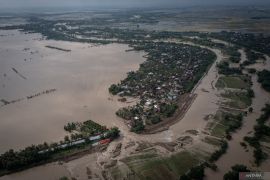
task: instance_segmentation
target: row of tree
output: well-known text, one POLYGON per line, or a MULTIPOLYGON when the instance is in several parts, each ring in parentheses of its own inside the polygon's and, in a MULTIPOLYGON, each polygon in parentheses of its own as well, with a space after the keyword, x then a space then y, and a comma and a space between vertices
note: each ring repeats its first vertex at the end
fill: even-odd
POLYGON ((217 65, 219 73, 220 74, 229 75, 242 74, 242 70, 239 68, 229 67, 229 63, 227 61, 223 61, 218 64, 217 65))
POLYGON ((255 159, 255 163, 258 165, 265 159, 267 158, 267 154, 262 151, 261 143, 260 142, 265 136, 269 137, 270 135, 270 127, 265 124, 268 119, 269 121, 270 113, 270 104, 266 104, 264 108, 262 110, 263 114, 256 120, 257 122, 257 123, 254 127, 254 131, 255 131, 254 135, 251 137, 247 137, 249 136, 244 137, 244 140, 248 142, 249 144, 250 145, 255 148, 253 154, 253 155, 255 159))
POLYGON ((258 73, 258 82, 261 83, 262 87, 267 91, 270 92, 270 71, 266 70, 264 70, 259 72, 258 73))
MULTIPOLYGON (((88 138, 86 138, 84 143, 78 145, 66 146, 65 148, 61 147, 61 143, 53 143, 49 145, 46 143, 38 145, 33 145, 25 148, 25 149, 17 151, 12 150, 12 149, 0 155, 0 175, 2 175, 6 173, 20 170, 35 166, 36 165, 42 164, 47 162, 53 160, 55 154, 56 154, 65 150, 70 149, 74 149, 83 148, 87 145, 91 144, 93 142, 90 142, 88 138)), ((115 127, 110 129, 106 132, 102 138, 105 139, 109 138, 112 140, 118 137, 120 132, 118 128, 116 127, 115 127)), ((72 142, 69 138, 65 138, 65 144, 72 142)))

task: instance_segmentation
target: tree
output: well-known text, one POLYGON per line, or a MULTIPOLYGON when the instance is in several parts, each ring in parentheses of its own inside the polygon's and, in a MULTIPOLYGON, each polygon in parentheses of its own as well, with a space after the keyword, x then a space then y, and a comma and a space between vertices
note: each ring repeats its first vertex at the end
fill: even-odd
POLYGON ((255 97, 254 91, 252 89, 248 89, 248 91, 247 92, 249 97, 251 98, 255 97))
POLYGON ((181 176, 180 179, 181 180, 190 180, 190 178, 185 174, 181 176))
POLYGON ((270 92, 270 71, 266 70, 264 70, 259 72, 258 73, 258 82, 261 83, 262 87, 267 91, 270 92))
POLYGON ((205 167, 202 163, 202 165, 197 165, 199 166, 192 167, 188 173, 181 176, 180 179, 181 180, 203 180, 204 176, 205 176, 204 171, 205 167))
POLYGON ((119 87, 119 85, 113 84, 109 87, 109 92, 114 95, 115 95, 122 91, 122 88, 119 87))
POLYGON ((67 134, 64 138, 65 142, 69 142, 70 140, 68 135, 67 134))
POLYGON ((145 126, 144 128, 144 125, 142 121, 135 121, 134 125, 132 126, 131 131, 134 132, 138 133, 144 130, 145 126))
POLYGON ((199 165, 201 166, 197 166, 192 168, 191 169, 189 173, 189 177, 192 179, 201 180, 203 179, 205 175, 204 174, 204 167, 203 165, 199 165))
POLYGON ((239 178, 239 172, 250 172, 250 171, 247 167, 243 165, 237 165, 239 164, 235 165, 231 167, 231 171, 227 172, 223 177, 223 180, 238 180, 239 178))
POLYGON ((111 128, 108 132, 107 131, 106 138, 116 139, 115 138, 119 137, 120 131, 117 127, 115 127, 111 128))
POLYGON ((69 180, 69 178, 65 176, 61 177, 60 176, 59 180, 69 180))
POLYGON ((73 123, 68 123, 68 124, 64 126, 64 130, 65 130, 69 132, 74 131, 72 130, 76 130, 76 124, 72 122, 73 123))

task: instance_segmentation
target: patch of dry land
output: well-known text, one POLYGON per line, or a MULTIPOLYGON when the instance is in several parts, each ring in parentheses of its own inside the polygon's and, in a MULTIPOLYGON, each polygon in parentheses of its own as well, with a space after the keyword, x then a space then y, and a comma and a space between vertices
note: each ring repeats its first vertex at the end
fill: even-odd
MULTIPOLYGON (((196 96, 183 115, 176 121, 163 131, 152 134, 135 134, 130 132, 121 119, 118 119, 114 113, 121 107, 127 106, 128 102, 120 102, 117 97, 110 96, 107 89, 111 84, 124 78, 126 72, 137 69, 143 60, 143 53, 137 53, 132 51, 126 52, 127 45, 112 44, 104 46, 92 46, 88 44, 61 42, 42 40, 36 35, 27 35, 12 31, 14 35, 10 37, 1 37, 0 41, 5 42, 5 46, 1 47, 2 59, 0 69, 2 74, 7 74, 0 77, 3 84, 1 88, 1 95, 7 99, 14 99, 24 97, 49 88, 56 88, 56 92, 29 100, 25 99, 17 103, 1 106, 0 111, 2 119, 0 133, 1 152, 9 148, 20 148, 28 144, 61 139, 66 133, 60 129, 68 122, 89 119, 95 119, 98 123, 108 126, 118 126, 121 131, 121 136, 110 144, 106 150, 89 154, 71 161, 51 163, 2 177, 1 180, 32 179, 56 179, 64 178, 81 180, 90 179, 148 179, 159 180, 170 179, 175 180, 186 173, 206 166, 206 179, 222 179, 223 175, 234 165, 240 163, 257 170, 269 171, 269 160, 265 161, 260 167, 255 166, 251 147, 243 148, 240 144, 245 136, 253 131, 253 127, 261 113, 260 111, 264 104, 269 102, 270 97, 269 93, 265 92, 257 82, 257 74, 250 74, 243 68, 243 74, 225 75, 220 73, 216 65, 224 61, 228 61, 228 55, 217 48, 198 45, 191 42, 184 42, 211 50, 217 55, 217 59, 189 95, 196 96), (67 52, 46 48, 46 44, 72 50, 67 52), (27 79, 22 79, 10 69, 15 66, 27 79), (255 98, 249 97, 248 90, 254 91, 255 98), (253 106, 253 112, 248 112, 248 108, 253 106), (21 51, 26 47, 31 49, 28 51, 21 51), (12 133, 9 129, 15 129, 12 133), (6 137, 11 141, 5 141, 6 137)), ((256 63, 253 67, 257 69, 263 68, 263 64, 256 63)), ((132 103, 137 100, 127 100, 132 103)), ((243 51, 241 58, 245 58, 243 51)), ((2 34, 7 33, 1 30, 2 34)))

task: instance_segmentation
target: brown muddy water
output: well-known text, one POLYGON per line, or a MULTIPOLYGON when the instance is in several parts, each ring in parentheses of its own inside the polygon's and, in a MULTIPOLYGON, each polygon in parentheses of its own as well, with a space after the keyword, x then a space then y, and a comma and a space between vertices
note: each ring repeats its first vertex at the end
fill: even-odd
MULTIPOLYGON (((253 113, 249 113, 247 117, 244 118, 243 122, 243 126, 236 133, 232 134, 232 140, 228 142, 228 148, 227 152, 223 155, 221 157, 216 163, 218 167, 218 171, 215 172, 209 169, 206 170, 206 180, 212 180, 221 179, 224 174, 230 170, 231 166, 238 164, 243 164, 254 170, 261 171, 270 171, 270 163, 269 159, 263 163, 259 168, 254 164, 253 149, 249 147, 247 152, 240 144, 241 141, 242 143, 245 136, 252 136, 253 130, 254 125, 256 125, 256 120, 261 114, 261 110, 265 105, 265 104, 270 102, 270 94, 260 87, 262 86, 257 81, 257 75, 252 75, 252 80, 253 84, 252 89, 254 90, 255 98, 253 98, 252 106, 253 108, 253 113)), ((267 61, 264 63, 258 63, 251 66, 257 70, 270 69, 269 62, 269 57, 267 57, 267 61)), ((246 54, 241 50, 241 62, 246 61, 246 54)))
POLYGON ((91 119, 103 125, 110 126, 124 126, 115 116, 115 112, 121 105, 115 98, 111 99, 107 89, 112 83, 116 83, 125 77, 127 72, 132 70, 136 70, 144 60, 142 52, 124 52, 129 49, 127 45, 115 44, 96 46, 91 44, 46 40, 41 40, 41 36, 37 34, 26 34, 16 31, 0 31, 0 64, 0 100, 3 99, 7 101, 22 99, 21 101, 3 106, 4 102, 0 102, 0 153, 12 148, 19 149, 32 144, 36 144, 45 142, 54 142, 63 139, 65 134, 63 127, 66 123, 74 121, 83 121, 91 119), (56 89, 56 91, 38 96, 31 99, 25 97, 43 92, 50 89, 56 89), (71 50, 71 52, 66 52, 54 49, 47 48, 44 46, 52 46, 71 50))

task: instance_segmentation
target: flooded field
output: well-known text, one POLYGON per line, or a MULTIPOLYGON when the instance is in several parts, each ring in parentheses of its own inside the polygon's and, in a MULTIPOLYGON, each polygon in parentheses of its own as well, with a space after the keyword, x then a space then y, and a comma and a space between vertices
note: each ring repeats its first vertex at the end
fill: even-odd
MULTIPOLYGON (((216 113, 221 105, 220 92, 215 85, 220 76, 215 63, 227 58, 220 50, 200 46, 212 50, 217 56, 217 60, 199 82, 192 92, 197 96, 184 115, 173 125, 166 130, 155 134, 142 135, 129 132, 128 128, 123 121, 115 116, 115 112, 119 107, 129 105, 125 103, 121 103, 108 93, 108 87, 113 83, 117 83, 126 76, 126 72, 138 69, 140 63, 144 61, 143 52, 125 51, 130 48, 126 45, 114 44, 98 46, 93 44, 43 40, 39 34, 24 34, 17 31, 0 31, 0 141, 0 153, 11 148, 18 149, 33 144, 41 143, 45 141, 50 142, 62 140, 65 135, 63 127, 66 123, 91 119, 103 125, 120 127, 121 137, 116 141, 111 143, 106 151, 90 154, 72 161, 63 163, 52 163, 41 166, 0 178, 4 180, 15 179, 36 179, 40 177, 47 179, 58 179, 62 176, 73 177, 77 179, 86 179, 91 171, 96 177, 102 177, 101 163, 107 162, 111 160, 115 145, 120 142, 125 149, 131 142, 163 143, 174 142, 181 136, 188 135, 188 130, 195 130, 203 137, 206 133, 207 117, 216 113)), ((255 96, 252 105, 255 111, 244 118, 243 127, 232 135, 232 140, 228 142, 229 146, 228 151, 217 161, 218 171, 214 172, 206 169, 206 179, 220 179, 234 164, 241 163, 254 168, 252 149, 247 152, 241 147, 240 143, 246 135, 252 133, 256 120, 260 114, 260 110, 269 100, 270 95, 262 89, 257 80, 257 76, 253 74, 252 79, 255 96)), ((201 146, 200 137, 195 137, 187 150, 197 149, 210 149, 210 145, 201 146)), ((269 69, 269 58, 267 55, 267 61, 258 63, 251 66, 258 70, 269 69)), ((269 160, 261 165, 261 170, 269 170, 269 160)), ((241 48, 241 63, 247 58, 245 52, 241 48)), ((129 150, 123 149, 117 160, 124 157, 129 150)), ((195 45, 189 42, 181 42, 188 44, 195 45)))
POLYGON ((1 119, 0 124, 0 153, 12 148, 17 149, 33 144, 43 143, 45 141, 50 142, 62 140, 65 134, 63 127, 67 122, 78 121, 84 121, 88 119, 92 119, 98 123, 108 126, 118 125, 121 129, 122 122, 116 119, 115 112, 121 105, 116 99, 109 98, 108 87, 113 83, 117 82, 125 77, 127 72, 138 68, 140 63, 144 61, 143 53, 133 52, 124 52, 129 49, 127 45, 112 44, 101 46, 97 46, 89 44, 42 40, 41 36, 37 34, 26 34, 16 31, 0 31, 0 107, 0 115, 1 119), (57 49, 46 48, 50 46, 71 50, 70 52, 61 51, 57 49))
MULTIPOLYGON (((264 90, 261 86, 261 84, 257 82, 257 76, 253 74, 252 79, 253 84, 252 89, 254 90, 255 98, 254 98, 251 106, 253 109, 253 113, 249 114, 248 116, 244 118, 243 126, 232 136, 232 140, 228 142, 229 146, 227 151, 216 163, 219 170, 215 172, 209 169, 206 170, 207 180, 213 180, 217 179, 223 175, 230 170, 230 168, 236 164, 244 164, 248 167, 252 169, 258 169, 258 171, 269 171, 269 159, 262 163, 262 164, 259 168, 255 166, 253 154, 253 149, 249 147, 247 152, 240 144, 241 141, 242 143, 245 136, 251 136, 249 135, 255 131, 253 129, 256 124, 256 119, 260 117, 261 113, 261 109, 265 106, 266 103, 269 103, 270 98, 270 94, 264 90)), ((251 66, 258 70, 269 69, 269 58, 267 55, 267 61, 264 63, 257 63, 251 66)), ((246 57, 245 53, 241 52, 241 61, 245 61, 246 57)))

